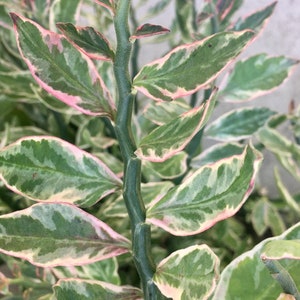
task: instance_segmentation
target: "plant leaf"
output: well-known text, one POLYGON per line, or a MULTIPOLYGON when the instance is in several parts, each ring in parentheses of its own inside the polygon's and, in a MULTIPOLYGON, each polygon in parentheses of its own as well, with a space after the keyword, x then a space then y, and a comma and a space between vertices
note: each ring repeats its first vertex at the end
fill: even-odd
POLYGON ((300 160, 300 146, 292 142, 285 137, 275 129, 271 128, 266 125, 259 130, 256 135, 260 142, 270 151, 276 156, 278 160, 287 171, 296 179, 300 181, 300 166, 299 168, 300 160))
POLYGON ((62 140, 52 137, 37 137, 23 138, 12 144, 4 148, 0 152, 0 176, 8 188, 33 200, 55 202, 55 201, 71 203, 85 207, 94 205, 100 199, 107 195, 116 191, 120 187, 121 183, 120 179, 115 175, 97 158, 62 140))
POLYGON ((256 201, 252 209, 251 214, 251 219, 253 227, 258 236, 262 236, 269 228, 271 230, 273 235, 278 235, 282 233, 286 229, 284 224, 278 211, 270 201, 268 201, 264 198, 263 198, 256 201))
POLYGON ((248 101, 272 91, 272 90, 280 85, 290 75, 292 68, 299 64, 299 60, 287 58, 283 56, 275 57, 269 57, 265 54, 258 54, 260 55, 253 56, 243 61, 237 62, 232 73, 230 75, 227 81, 225 88, 219 92, 219 96, 226 101, 230 102, 235 102, 248 101))
POLYGON ((264 247, 261 255, 262 259, 276 260, 287 259, 295 259, 300 260, 300 239, 296 239, 294 240, 273 240, 267 243, 264 247))
POLYGON ((116 1, 112 0, 94 0, 94 2, 112 11, 114 11, 115 4, 113 3, 116 1))
POLYGON ((212 138, 223 141, 237 141, 243 139, 248 138, 263 126, 268 120, 268 119, 276 113, 265 107, 246 107, 233 110, 223 115, 214 121, 206 127, 206 135, 212 138))
POLYGON ((213 163, 217 162, 219 160, 235 155, 240 154, 243 152, 244 148, 241 144, 235 143, 225 143, 223 144, 217 144, 211 147, 204 151, 198 156, 193 158, 190 164, 192 168, 197 169, 202 166, 213 163))
POLYGON ((150 37, 155 35, 164 34, 170 32, 170 30, 166 28, 159 25, 156 25, 147 23, 142 25, 137 28, 135 33, 130 37, 130 39, 132 42, 138 39, 146 37, 150 37))
POLYGON ((32 75, 41 87, 58 99, 75 108, 85 114, 106 116, 113 118, 115 107, 108 90, 100 77, 94 64, 86 57, 79 52, 68 42, 62 36, 43 28, 31 20, 13 13, 11 13, 16 33, 19 50, 32 75))
POLYGON ((184 42, 191 42, 192 39, 193 41, 193 36, 197 28, 196 29, 197 26, 195 18, 196 17, 195 10, 195 3, 192 1, 187 1, 177 0, 175 1, 176 13, 176 22, 180 31, 180 36, 184 42))
POLYGON ((256 31, 254 32, 259 32, 268 20, 273 13, 276 5, 278 1, 276 1, 271 4, 260 10, 248 16, 244 19, 243 20, 241 19, 237 21, 233 28, 233 30, 239 31, 241 30, 250 29, 256 31))
MULTIPOLYGON (((279 236, 267 239, 258 244, 254 248, 235 259, 223 270, 212 300, 230 300, 234 299, 253 300, 253 299, 262 300, 276 299, 282 291, 278 284, 270 275, 268 270, 264 265, 261 259, 261 255, 264 250, 265 245, 270 242, 277 240, 281 242, 285 240, 299 240, 300 236, 300 223, 298 223, 279 236)), ((285 260, 284 263, 286 269, 292 276, 299 288, 300 278, 299 267, 300 269, 300 260, 285 260)))
POLYGON ((183 114, 169 122, 156 128, 148 135, 142 139, 135 153, 139 158, 155 162, 161 162, 166 160, 173 156, 177 153, 184 149, 184 148, 207 122, 214 108, 216 98, 215 96, 216 92, 213 92, 209 100, 199 107, 191 110, 183 114))
POLYGON ((240 208, 246 200, 253 188, 256 175, 260 164, 261 156, 256 150, 251 147, 247 146, 242 154, 233 156, 222 160, 210 165, 202 167, 193 174, 188 177, 182 184, 173 188, 161 199, 152 205, 147 211, 147 221, 162 228, 167 231, 175 235, 182 236, 196 234, 205 231, 219 221, 223 220, 235 214, 240 208))
POLYGON ((228 15, 233 7, 234 3, 234 0, 217 0, 215 5, 218 13, 219 19, 222 20, 228 15))
POLYGON ((162 125, 167 123, 171 121, 180 115, 186 112, 192 108, 186 103, 186 102, 181 99, 178 99, 171 102, 150 102, 148 106, 146 108, 143 114, 143 116, 152 122, 158 125, 162 125))
POLYGON ((108 41, 103 35, 98 32, 92 27, 83 27, 75 26, 70 23, 57 23, 56 25, 57 27, 74 47, 75 47, 80 51, 92 59, 105 60, 112 60, 114 57, 114 53, 110 46, 108 41))
POLYGON ((54 0, 52 4, 51 5, 49 17, 50 25, 50 30, 52 31, 56 31, 56 23, 59 22, 66 22, 77 23, 80 15, 80 7, 82 3, 82 0, 75 0, 71 1, 67 0, 54 0))
POLYGON ((45 203, 41 204, 36 204, 26 209, 0 216, 0 251, 6 254, 28 260, 32 264, 43 267, 82 265, 116 256, 127 252, 130 245, 129 241, 114 231, 107 225, 93 216, 70 204, 64 203, 45 203))
POLYGON ((275 168, 274 172, 275 178, 275 182, 279 192, 283 199, 285 200, 289 207, 293 209, 296 213, 300 215, 300 207, 296 200, 293 197, 285 186, 283 182, 282 181, 277 168, 275 168))
POLYGON ((203 299, 207 299, 212 293, 216 285, 216 281, 219 270, 219 259, 207 245, 196 245, 174 252, 168 257, 159 263, 155 274, 153 280, 160 290, 166 297, 170 297, 174 300, 188 299, 192 300, 203 299))
POLYGON ((73 279, 64 279, 57 281, 59 282, 53 286, 56 298, 62 300, 69 300, 67 299, 78 300, 105 299, 114 300, 142 300, 142 292, 141 290, 131 286, 122 286, 114 285, 109 283, 98 281, 87 280, 73 279))
POLYGON ((76 278, 91 280, 98 280, 108 282, 114 284, 120 284, 120 277, 118 273, 118 263, 116 257, 111 258, 107 259, 80 266, 64 267, 57 267, 50 269, 57 279, 76 278))
POLYGON ((216 78, 223 69, 239 54, 252 38, 254 33, 250 31, 245 31, 241 32, 228 32, 218 33, 203 40, 180 46, 174 49, 162 58, 144 66, 136 76, 133 81, 133 85, 136 89, 152 99, 168 101, 191 94, 204 87, 216 78))
POLYGON ((149 178, 153 174, 157 176, 162 179, 173 179, 182 175, 187 171, 187 161, 188 155, 184 152, 180 152, 167 160, 163 162, 156 163, 147 161, 144 161, 144 164, 143 164, 145 176, 149 178), (145 174, 148 173, 150 174, 145 174))

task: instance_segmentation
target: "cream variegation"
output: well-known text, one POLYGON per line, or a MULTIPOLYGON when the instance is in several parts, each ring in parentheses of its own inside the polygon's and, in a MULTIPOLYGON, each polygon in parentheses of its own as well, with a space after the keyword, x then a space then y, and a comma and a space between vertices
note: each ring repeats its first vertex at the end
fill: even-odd
POLYGON ((90 59, 75 49, 63 36, 51 31, 45 29, 35 22, 29 19, 11 12, 11 14, 14 24, 18 47, 23 59, 26 63, 33 77, 39 85, 49 93, 61 101, 87 115, 106 116, 114 119, 115 109, 115 105, 108 90, 100 76, 96 67, 90 59))
POLYGON ((207 122, 213 110, 216 99, 216 91, 215 89, 210 98, 203 104, 200 107, 194 108, 184 113, 167 123, 156 128, 145 137, 141 141, 135 153, 139 158, 154 162, 162 162, 170 158, 184 149, 184 148, 207 122))
POLYGON ((231 157, 225 158, 212 164, 201 167, 194 173, 186 178, 183 183, 173 188, 162 198, 152 204, 147 211, 147 221, 175 235, 182 236, 197 234, 204 231, 211 227, 216 223, 229 217, 235 214, 245 202, 254 187, 255 178, 262 158, 260 153, 255 149, 248 145, 242 153, 231 157))
POLYGON ((65 202, 72 203, 84 207, 91 206, 104 197, 120 189, 122 182, 104 163, 92 155, 58 138, 46 136, 35 136, 23 138, 12 144, 4 148, 0 152, 0 177, 8 188, 24 196, 36 201, 65 202))
POLYGON ((215 287, 219 272, 219 259, 207 245, 196 245, 174 252, 158 264, 154 277, 154 282, 165 296, 174 300, 178 300, 187 299, 191 300, 208 299, 215 287))
POLYGON ((254 34, 252 31, 247 30, 239 32, 228 32, 218 33, 196 42, 179 46, 162 58, 144 66, 136 76, 133 81, 134 88, 151 98, 160 101, 170 101, 180 97, 186 96, 194 93, 200 89, 205 87, 217 77, 220 73, 240 53, 251 40, 254 34))
POLYGON ((73 205, 65 203, 45 203, 41 204, 36 204, 26 209, 1 216, 0 217, 0 252, 27 260, 35 265, 44 267, 63 266, 82 265, 116 256, 127 252, 130 246, 130 242, 125 238, 118 234, 107 225, 91 215, 73 205))

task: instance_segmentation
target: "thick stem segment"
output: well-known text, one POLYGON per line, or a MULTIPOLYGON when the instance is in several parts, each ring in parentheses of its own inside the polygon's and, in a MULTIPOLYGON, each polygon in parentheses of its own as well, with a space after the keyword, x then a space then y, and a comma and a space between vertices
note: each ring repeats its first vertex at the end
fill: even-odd
POLYGON ((150 300, 165 299, 162 295, 153 281, 153 277, 155 270, 155 266, 150 253, 151 247, 151 237, 150 226, 145 223, 146 216, 145 209, 140 190, 141 182, 141 161, 135 155, 136 146, 131 127, 131 122, 135 98, 131 91, 132 87, 131 78, 129 72, 130 57, 132 50, 132 45, 129 40, 130 34, 128 23, 131 0, 120 0, 118 5, 114 19, 114 23, 117 40, 117 46, 114 64, 114 71, 118 89, 118 104, 116 120, 116 132, 124 162, 123 196, 128 212, 131 223, 132 237, 132 252, 134 261, 141 279, 144 295, 144 299, 150 300))

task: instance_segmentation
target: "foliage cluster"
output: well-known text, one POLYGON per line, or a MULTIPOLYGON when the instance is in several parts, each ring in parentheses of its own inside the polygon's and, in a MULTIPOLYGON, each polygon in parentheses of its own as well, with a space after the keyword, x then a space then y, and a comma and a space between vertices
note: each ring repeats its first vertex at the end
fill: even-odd
POLYGON ((0 292, 4 299, 189 299, 300 299, 300 222, 300 196, 291 194, 283 182, 280 170, 273 170, 280 197, 272 200, 256 182, 264 153, 271 152, 298 184, 300 180, 300 108, 291 102, 289 114, 284 114, 262 107, 239 105, 271 91, 284 82, 299 61, 288 57, 270 57, 264 52, 237 62, 237 57, 261 32, 275 9, 276 1, 245 17, 237 18, 243 0, 210 0, 198 5, 192 0, 133 1, 127 0, 66 0, 0 1, 0 212, 0 248, 2 264, 0 292), (148 7, 146 19, 161 14, 168 5, 174 5, 175 16, 170 29, 154 24, 144 23, 138 12, 142 5, 148 7), (140 67, 139 60, 146 40, 158 47, 164 41, 170 48, 162 58, 140 67), (211 121, 215 108, 225 102, 236 103, 236 108, 211 121), (203 138, 215 139, 217 144, 203 150, 203 138), (285 136, 279 129, 283 124, 291 131, 285 136))

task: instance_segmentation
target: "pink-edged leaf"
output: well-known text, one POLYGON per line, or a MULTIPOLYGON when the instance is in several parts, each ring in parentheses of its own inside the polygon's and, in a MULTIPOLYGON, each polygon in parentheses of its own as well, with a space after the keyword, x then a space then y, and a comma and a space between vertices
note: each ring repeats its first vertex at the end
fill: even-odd
POLYGON ((63 36, 45 29, 33 21, 17 14, 11 13, 14 24, 19 50, 31 73, 34 78, 41 87, 58 99, 70 106, 86 114, 91 115, 107 116, 113 118, 115 111, 115 105, 106 86, 105 85, 92 61, 87 57, 75 49, 63 36))
POLYGON ((130 247, 130 242, 125 238, 114 231, 107 225, 91 215, 73 205, 65 203, 45 203, 41 204, 36 204, 26 209, 0 216, 0 252, 13 256, 28 260, 32 264, 43 267, 83 265, 113 257, 127 252, 130 247))
POLYGON ((147 221, 158 226, 175 235, 181 236, 197 234, 204 231, 213 226, 217 222, 228 218, 236 213, 244 203, 250 194, 254 186, 255 179, 261 160, 261 154, 251 146, 247 146, 242 154, 234 155, 209 165, 201 167, 193 174, 188 177, 182 184, 173 188, 161 199, 152 205, 147 211, 147 221))
POLYGON ((98 299, 117 300, 142 300, 143 296, 142 292, 140 289, 130 286, 120 286, 100 281, 91 280, 71 279, 63 279, 58 281, 53 287, 55 295, 57 299, 88 300, 98 299))
POLYGON ((241 19, 237 21, 234 25, 233 30, 237 30, 237 31, 241 30, 250 29, 255 31, 256 32, 260 31, 264 26, 269 19, 273 12, 276 6, 277 2, 277 0, 269 5, 262 9, 246 17, 245 19, 241 19))
POLYGON ((294 68, 299 64, 299 60, 288 58, 283 56, 275 57, 269 57, 265 54, 258 54, 243 61, 239 61, 235 66, 232 73, 229 76, 224 88, 219 93, 220 99, 230 102, 237 102, 248 101, 265 94, 271 92, 283 83, 291 73, 294 68))
POLYGON ((231 11, 233 7, 235 1, 233 0, 217 0, 216 7, 218 14, 220 20, 222 20, 226 18, 226 17, 231 11))
POLYGON ((95 157, 71 144, 55 137, 43 136, 23 138, 12 144, 0 150, 0 177, 9 189, 36 201, 66 202, 75 204, 83 207, 92 206, 102 198, 114 192, 120 188, 122 184, 119 178, 101 161, 95 157))
POLYGON ((148 37, 156 35, 163 34, 170 32, 170 30, 166 28, 159 25, 156 25, 147 23, 142 25, 137 28, 135 33, 130 37, 130 40, 133 41, 141 38, 148 37))
POLYGON ((92 59, 103 60, 112 60, 114 57, 114 53, 110 46, 108 41, 103 35, 98 32, 92 27, 83 27, 75 26, 70 23, 57 23, 57 27, 64 35, 68 40, 75 47, 80 51, 92 59))
POLYGON ((234 143, 218 143, 201 152, 201 154, 195 157, 191 160, 190 165, 193 169, 197 169, 202 166, 213 163, 217 162, 219 160, 230 157, 234 155, 240 154, 243 152, 244 148, 242 144, 234 143))
POLYGON ((144 113, 143 111, 143 116, 152 122, 158 125, 162 125, 167 123, 171 121, 177 117, 185 112, 186 112, 191 109, 191 106, 186 103, 183 99, 177 99, 171 102, 150 102, 145 108, 144 113))
POLYGON ((115 9, 115 4, 114 2, 116 1, 112 0, 94 0, 94 2, 112 11, 113 13, 115 9))
POLYGON ((207 245, 195 245, 182 250, 176 251, 159 263, 155 274, 153 280, 160 290, 165 296, 174 300, 189 299, 207 299, 212 293, 216 285, 217 278, 219 274, 219 259, 207 245))
POLYGON ((133 81, 134 88, 151 98, 160 101, 168 101, 191 94, 206 86, 217 77, 220 73, 233 59, 237 57, 240 53, 251 40, 254 34, 252 31, 247 30, 239 32, 224 32, 215 34, 204 39, 190 44, 182 45, 174 49, 162 58, 144 66, 136 76, 133 81))
POLYGON ((216 88, 210 98, 203 104, 199 107, 193 109, 183 114, 166 124, 160 126, 155 129, 148 135, 142 139, 135 153, 139 158, 154 162, 160 162, 165 161, 184 149, 184 148, 207 122, 214 108, 216 97, 216 88))

